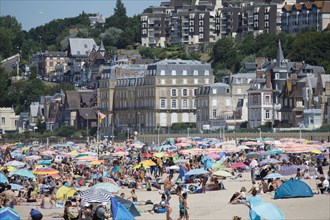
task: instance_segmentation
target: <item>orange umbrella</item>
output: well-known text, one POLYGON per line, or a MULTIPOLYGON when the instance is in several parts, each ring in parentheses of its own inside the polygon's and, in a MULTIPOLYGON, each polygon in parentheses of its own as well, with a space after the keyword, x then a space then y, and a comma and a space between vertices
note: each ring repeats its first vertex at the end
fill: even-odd
POLYGON ((53 151, 44 151, 40 154, 45 155, 54 155, 57 153, 53 151))
POLYGON ((59 171, 49 167, 45 167, 47 168, 38 168, 33 171, 33 174, 42 175, 47 175, 58 174, 59 172, 59 171))
POLYGON ((27 156, 26 159, 31 160, 35 159, 36 160, 40 159, 42 157, 38 155, 30 155, 32 156, 27 156))
POLYGON ((96 161, 99 159, 93 156, 81 156, 83 157, 76 158, 74 159, 81 161, 96 161))
POLYGON ((97 160, 90 163, 92 165, 99 165, 104 163, 104 160, 97 160))

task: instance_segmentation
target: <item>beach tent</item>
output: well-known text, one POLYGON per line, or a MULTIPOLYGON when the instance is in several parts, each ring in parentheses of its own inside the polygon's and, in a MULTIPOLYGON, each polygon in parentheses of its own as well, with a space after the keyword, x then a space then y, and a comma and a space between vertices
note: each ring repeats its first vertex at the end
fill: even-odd
POLYGON ((0 219, 3 220, 20 220, 20 216, 19 215, 15 210, 8 207, 4 208, 1 208, 0 211, 0 219))
POLYGON ((113 198, 112 196, 112 201, 115 200, 123 205, 134 217, 138 216, 142 216, 141 215, 135 206, 132 201, 124 199, 118 196, 114 196, 113 198))
POLYGON ((58 190, 56 194, 56 200, 60 200, 63 201, 67 199, 68 197, 72 197, 77 190, 65 186, 61 186, 58 190))
POLYGON ((115 199, 113 196, 111 199, 111 206, 112 216, 114 220, 132 220, 136 219, 134 217, 126 207, 115 199))
POLYGON ((285 198, 304 197, 312 197, 313 195, 313 193, 310 187, 304 182, 300 180, 291 180, 284 182, 275 192, 275 194, 274 198, 277 199, 285 198))

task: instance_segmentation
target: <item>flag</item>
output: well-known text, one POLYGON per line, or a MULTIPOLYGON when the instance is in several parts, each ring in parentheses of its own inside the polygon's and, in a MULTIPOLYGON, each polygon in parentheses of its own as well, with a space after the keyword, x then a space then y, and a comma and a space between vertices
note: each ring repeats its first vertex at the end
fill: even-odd
POLYGON ((106 115, 100 112, 98 113, 99 123, 100 124, 101 124, 103 119, 107 116, 106 115))

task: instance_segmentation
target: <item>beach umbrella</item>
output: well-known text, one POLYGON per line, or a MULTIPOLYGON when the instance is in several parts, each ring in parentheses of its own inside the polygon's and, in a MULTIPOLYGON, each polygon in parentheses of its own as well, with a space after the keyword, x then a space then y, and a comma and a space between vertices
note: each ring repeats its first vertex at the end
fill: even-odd
POLYGON ((32 156, 27 156, 26 159, 31 160, 36 160, 41 159, 41 156, 37 155, 30 155, 32 156))
POLYGON ((318 149, 314 149, 310 151, 311 153, 316 154, 321 154, 322 152, 318 149))
POLYGON ((321 155, 318 155, 314 158, 319 159, 325 159, 325 156, 321 155))
POLYGON ((214 163, 212 166, 212 169, 217 169, 222 170, 223 168, 223 166, 221 162, 216 162, 218 163, 214 163))
POLYGON ((76 160, 81 161, 94 161, 98 160, 98 158, 93 156, 84 156, 80 157, 74 159, 76 160))
POLYGON ((89 154, 83 153, 79 153, 81 154, 77 154, 75 157, 75 159, 78 158, 86 156, 89 156, 89 154))
MULTIPOLYGON (((139 169, 141 167, 141 163, 133 167, 133 169, 139 169)), ((146 169, 150 168, 150 166, 142 164, 142 166, 146 169)))
POLYGON ((42 175, 46 175, 55 174, 59 173, 59 171, 49 167, 45 167, 47 168, 38 168, 33 171, 33 174, 42 175))
POLYGON ((11 184, 11 189, 14 190, 20 190, 24 188, 24 187, 18 184, 11 183, 10 186, 11 184))
POLYGON ((92 165, 87 161, 78 161, 77 160, 76 165, 81 166, 86 166, 90 167, 92 165))
POLYGON ((177 159, 179 160, 175 160, 174 163, 177 164, 185 163, 189 162, 189 160, 181 159, 177 159))
POLYGON ((268 158, 263 160, 259 163, 262 165, 269 164, 273 164, 280 163, 282 162, 273 158, 268 158))
POLYGON ((17 152, 12 152, 11 155, 14 159, 15 158, 20 159, 24 157, 25 156, 21 153, 17 152))
POLYGON ((21 167, 25 166, 25 163, 18 161, 15 160, 8 162, 5 164, 4 165, 4 166, 8 166, 21 167))
POLYGON ((181 168, 177 165, 172 165, 174 166, 170 166, 169 169, 172 170, 179 170, 181 168))
POLYGON ((194 169, 192 170, 191 170, 184 175, 186 176, 195 175, 208 174, 208 171, 207 171, 203 169, 194 169))
POLYGON ((156 166, 156 163, 151 160, 145 160, 139 163, 145 165, 150 166, 156 166))
POLYGON ((151 153, 143 153, 142 156, 145 157, 153 157, 153 154, 151 153))
POLYGON ((280 171, 279 173, 284 176, 288 176, 293 175, 297 173, 297 170, 298 168, 302 170, 306 168, 304 165, 284 165, 286 166, 282 166, 280 167, 280 171))
POLYGON ((107 183, 101 182, 103 183, 99 183, 93 186, 92 188, 99 188, 107 190, 108 192, 115 193, 119 191, 120 189, 120 188, 117 184, 107 183))
POLYGON ((229 167, 232 168, 243 168, 247 167, 247 165, 241 162, 238 162, 233 164, 229 167))
POLYGON ((15 210, 8 207, 4 208, 1 208, 0 211, 0 219, 3 220, 20 220, 20 216, 19 215, 15 210))
POLYGON ((256 219, 278 220, 283 220, 284 218, 284 213, 279 209, 277 207, 270 203, 263 202, 251 207, 252 211, 253 211, 260 217, 256 219))
POLYGON ((42 160, 37 163, 40 165, 50 165, 51 164, 51 160, 42 160))
POLYGON ((120 166, 116 166, 112 168, 110 172, 122 172, 123 170, 120 166))
POLYGON ((88 202, 93 203, 91 202, 100 203, 110 203, 110 199, 112 194, 108 191, 104 189, 100 188, 90 188, 81 192, 78 192, 78 196, 81 197, 84 202, 88 202))
POLYGON ((250 153, 246 154, 246 158, 259 158, 257 157, 262 156, 257 152, 248 152, 250 153))
POLYGON ((248 146, 244 145, 241 145, 236 147, 241 150, 250 149, 248 146))
POLYGON ((211 153, 209 154, 205 157, 212 159, 219 159, 220 158, 220 154, 215 153, 211 153))
POLYGON ((95 160, 97 161, 93 161, 89 164, 94 165, 99 165, 104 163, 104 160, 95 160))
POLYGON ((9 176, 18 175, 18 176, 22 176, 24 177, 33 179, 37 177, 34 174, 28 170, 23 169, 20 169, 12 171, 9 173, 9 176))
POLYGON ((162 152, 157 152, 159 153, 154 153, 153 156, 160 158, 168 155, 166 155, 166 154, 162 152))
POLYGON ((2 172, 0 170, 0 183, 7 183, 8 181, 8 180, 2 172))
POLYGON ((113 155, 111 156, 127 156, 129 153, 125 151, 119 151, 111 154, 113 155))
POLYGON ((43 155, 54 155, 57 153, 53 151, 44 151, 40 153, 43 155))
POLYGON ((281 178, 284 176, 278 173, 272 173, 267 175, 263 178, 266 179, 274 179, 281 178))
POLYGON ((211 175, 226 177, 231 177, 232 175, 232 174, 228 172, 223 170, 220 170, 215 172, 211 175))

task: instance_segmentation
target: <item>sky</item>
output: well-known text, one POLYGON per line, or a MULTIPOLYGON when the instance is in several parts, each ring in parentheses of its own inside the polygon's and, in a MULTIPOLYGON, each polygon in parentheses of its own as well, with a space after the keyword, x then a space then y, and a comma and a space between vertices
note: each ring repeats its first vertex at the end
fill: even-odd
MULTIPOLYGON (((27 31, 34 27, 45 24, 55 19, 78 16, 83 10, 87 13, 99 13, 107 17, 112 16, 116 4, 116 0, 0 0, 0 16, 12 15, 22 24, 22 28, 27 31)), ((167 0, 122 0, 126 8, 127 15, 130 16, 141 13, 144 9, 150 6, 159 6, 161 1, 162 2, 167 0)))

